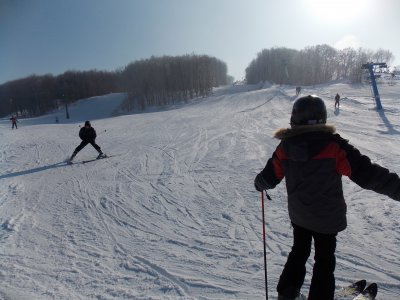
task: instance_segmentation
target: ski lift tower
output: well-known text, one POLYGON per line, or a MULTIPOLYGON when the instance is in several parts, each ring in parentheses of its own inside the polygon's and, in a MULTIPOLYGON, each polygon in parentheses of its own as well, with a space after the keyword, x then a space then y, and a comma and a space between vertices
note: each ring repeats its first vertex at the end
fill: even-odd
POLYGON ((363 70, 364 69, 368 69, 370 75, 371 85, 373 89, 375 99, 376 103, 377 109, 378 110, 382 109, 381 100, 380 102, 380 97, 377 86, 374 73, 374 66, 379 66, 379 68, 387 68, 387 64, 385 63, 376 63, 370 62, 372 63, 367 63, 362 65, 363 70))

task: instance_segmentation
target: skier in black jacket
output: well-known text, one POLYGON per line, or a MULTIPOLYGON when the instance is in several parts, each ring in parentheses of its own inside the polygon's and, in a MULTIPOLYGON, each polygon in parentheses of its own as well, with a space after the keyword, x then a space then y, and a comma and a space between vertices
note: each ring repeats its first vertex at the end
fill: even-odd
POLYGON ((98 152, 99 154, 97 158, 101 158, 105 156, 101 150, 101 149, 95 142, 96 137, 97 137, 95 129, 92 127, 90 121, 86 121, 84 125, 85 126, 81 128, 79 132, 79 137, 80 137, 82 141, 79 146, 75 149, 71 157, 70 156, 70 161, 74 160, 73 159, 79 151, 83 149, 86 145, 90 143, 98 152))
POLYGON ((386 195, 400 202, 400 180, 399 176, 385 168, 371 162, 367 156, 363 155, 353 146, 335 132, 335 128, 326 124, 327 114, 325 104, 321 98, 310 95, 299 99, 294 103, 290 123, 292 128, 280 129, 275 133, 275 137, 281 140, 279 144, 263 170, 257 175, 254 182, 256 190, 261 191, 274 188, 285 176, 288 196, 288 206, 289 214, 293 227, 293 246, 286 263, 277 286, 278 300, 292 300, 300 296, 300 289, 304 281, 306 270, 305 265, 311 251, 312 240, 314 240, 315 254, 313 272, 309 293, 308 300, 334 300, 335 283, 334 272, 336 263, 335 259, 336 237, 337 233, 345 229, 347 225, 346 216, 346 204, 344 199, 341 176, 345 175, 361 187, 386 195))
POLYGON ((10 119, 10 120, 12 123, 12 128, 13 130, 15 126, 16 129, 18 129, 17 125, 18 121, 16 116, 13 115, 10 119))
POLYGON ((335 109, 340 107, 340 95, 337 93, 335 97, 335 109))

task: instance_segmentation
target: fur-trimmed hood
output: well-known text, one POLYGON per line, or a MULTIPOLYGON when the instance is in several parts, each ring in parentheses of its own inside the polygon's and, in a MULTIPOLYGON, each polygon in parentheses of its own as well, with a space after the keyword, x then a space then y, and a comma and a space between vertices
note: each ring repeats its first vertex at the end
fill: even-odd
POLYGON ((335 132, 335 127, 331 125, 321 124, 319 125, 303 125, 285 129, 280 129, 275 133, 274 137, 281 140, 282 147, 289 158, 295 161, 307 161, 316 155, 332 141, 332 137, 335 132))
POLYGON ((281 128, 277 130, 274 134, 274 138, 276 138, 282 140, 292 137, 307 133, 316 132, 324 132, 333 134, 337 131, 334 125, 321 124, 319 125, 302 125, 296 126, 292 128, 281 128))

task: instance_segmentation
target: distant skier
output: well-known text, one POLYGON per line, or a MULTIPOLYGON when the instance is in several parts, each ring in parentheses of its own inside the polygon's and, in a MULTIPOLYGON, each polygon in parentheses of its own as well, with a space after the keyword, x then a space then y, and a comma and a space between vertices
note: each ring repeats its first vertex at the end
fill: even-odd
POLYGON ((296 98, 301 92, 301 86, 297 86, 296 89, 296 98))
POLYGON ((12 128, 13 130, 15 126, 16 129, 18 129, 17 125, 18 121, 15 115, 13 115, 10 119, 10 120, 12 123, 12 128))
POLYGON ((335 109, 338 108, 339 108, 340 104, 340 95, 337 93, 335 97, 335 109))
POLYGON ((95 129, 92 127, 90 121, 86 121, 84 125, 85 126, 81 128, 79 132, 79 137, 80 137, 82 141, 79 146, 75 149, 72 155, 68 161, 72 161, 78 152, 83 149, 86 145, 90 143, 98 152, 99 154, 97 158, 99 159, 100 158, 105 157, 104 153, 100 150, 102 149, 95 143, 96 136, 97 137, 95 129))
POLYGON ((325 104, 321 98, 309 95, 298 99, 293 106, 290 122, 292 128, 280 129, 275 133, 275 138, 282 140, 263 170, 256 177, 254 183, 256 190, 263 192, 267 189, 273 189, 285 176, 288 196, 288 206, 289 214, 293 227, 293 245, 277 286, 278 300, 290 300, 298 298, 305 278, 306 270, 305 265, 309 257, 313 239, 315 250, 315 260, 309 293, 308 300, 334 300, 335 283, 334 272, 336 263, 335 259, 336 237, 337 233, 345 229, 347 225, 346 214, 346 204, 344 199, 341 176, 345 175, 361 187, 386 195, 400 202, 400 180, 399 176, 385 168, 371 162, 369 158, 361 153, 338 134, 335 134, 334 126, 326 125, 327 113, 325 104))

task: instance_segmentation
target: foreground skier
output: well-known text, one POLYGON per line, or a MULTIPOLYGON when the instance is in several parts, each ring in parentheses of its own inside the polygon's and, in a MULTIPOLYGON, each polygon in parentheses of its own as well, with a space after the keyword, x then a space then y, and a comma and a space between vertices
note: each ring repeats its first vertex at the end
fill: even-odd
POLYGON ((79 137, 80 137, 82 141, 79 146, 75 149, 72 155, 69 160, 71 162, 79 151, 83 149, 86 145, 90 143, 98 152, 99 154, 97 158, 101 158, 105 156, 101 150, 101 149, 95 142, 96 137, 97 137, 95 129, 92 127, 90 121, 86 121, 84 125, 85 126, 81 128, 79 132, 79 137))
POLYGON ((326 125, 327 114, 325 104, 321 98, 310 95, 299 99, 294 103, 290 123, 292 128, 280 129, 275 133, 275 137, 281 140, 275 151, 263 170, 257 175, 254 182, 256 190, 261 191, 274 188, 285 176, 288 196, 288 206, 289 214, 293 227, 293 246, 282 273, 277 287, 278 295, 278 300, 292 300, 300 296, 300 289, 303 284, 306 272, 305 265, 311 251, 312 240, 314 240, 315 254, 313 272, 309 293, 308 300, 334 300, 335 283, 334 272, 336 263, 335 259, 336 237, 337 233, 345 229, 347 225, 346 214, 346 205, 343 194, 341 176, 345 175, 361 187, 386 195, 396 200, 400 201, 400 179, 398 175, 376 164, 372 163, 368 157, 362 154, 346 140, 336 134, 333 126, 326 125))

